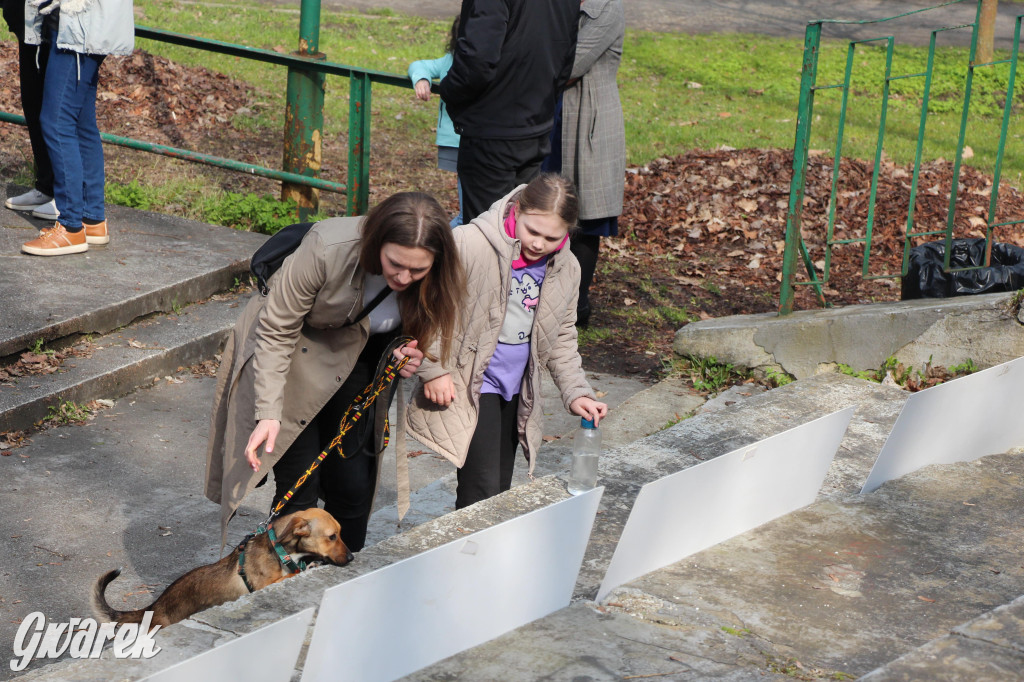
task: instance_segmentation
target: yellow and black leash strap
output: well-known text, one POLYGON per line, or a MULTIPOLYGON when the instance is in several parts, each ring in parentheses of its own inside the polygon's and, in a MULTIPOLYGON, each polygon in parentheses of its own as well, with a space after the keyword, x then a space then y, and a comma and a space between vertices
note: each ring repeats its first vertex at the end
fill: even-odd
MULTIPOLYGON (((343 459, 349 457, 342 451, 342 439, 346 434, 372 405, 377 397, 389 389, 394 382, 402 368, 407 364, 408 358, 404 357, 400 360, 394 360, 393 351, 413 341, 412 337, 400 336, 391 342, 384 351, 372 380, 347 408, 339 423, 338 433, 274 507, 266 521, 261 525, 261 529, 267 527, 332 450, 336 450, 343 459)), ((388 445, 390 432, 388 419, 385 415, 384 432, 384 447, 388 445)))

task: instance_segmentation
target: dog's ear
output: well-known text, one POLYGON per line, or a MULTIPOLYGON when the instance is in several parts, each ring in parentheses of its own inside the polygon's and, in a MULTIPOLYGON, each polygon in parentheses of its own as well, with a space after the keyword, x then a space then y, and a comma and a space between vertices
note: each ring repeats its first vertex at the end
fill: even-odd
POLYGON ((285 542, 294 537, 306 537, 310 535, 311 531, 310 525, 306 519, 301 517, 298 513, 290 518, 286 527, 280 535, 280 541, 285 542))

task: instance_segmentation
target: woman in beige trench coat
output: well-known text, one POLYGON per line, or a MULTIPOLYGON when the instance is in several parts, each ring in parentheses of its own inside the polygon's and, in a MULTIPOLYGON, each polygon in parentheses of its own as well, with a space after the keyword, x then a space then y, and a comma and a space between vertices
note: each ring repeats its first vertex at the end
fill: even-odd
MULTIPOLYGON (((384 347, 402 332, 416 339, 394 353, 410 357, 402 376, 412 376, 424 355, 418 348, 438 347, 442 359, 447 357, 464 290, 464 277, 445 212, 431 196, 419 193, 399 193, 385 200, 364 218, 334 218, 317 223, 269 281, 269 294, 251 298, 227 340, 219 372, 208 446, 205 495, 222 506, 222 540, 228 522, 246 494, 256 487, 271 466, 275 473, 275 504, 337 433, 338 421, 349 403, 370 380, 384 347), (361 320, 359 315, 386 286, 394 291, 361 320)), ((377 478, 378 460, 383 448, 383 424, 390 395, 377 398, 382 409, 364 417, 342 442, 347 458, 331 454, 282 510, 284 514, 315 506, 319 497, 342 525, 342 538, 353 552, 362 548, 377 478)))

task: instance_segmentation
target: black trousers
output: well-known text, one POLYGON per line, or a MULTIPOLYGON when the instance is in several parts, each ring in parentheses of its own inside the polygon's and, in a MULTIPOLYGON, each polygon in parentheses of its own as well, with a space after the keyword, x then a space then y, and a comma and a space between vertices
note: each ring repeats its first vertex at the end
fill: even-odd
POLYGON ((570 238, 570 250, 576 256, 581 268, 581 274, 577 307, 577 325, 583 327, 588 326, 591 313, 591 307, 589 299, 589 291, 596 268, 599 253, 601 236, 590 235, 583 233, 577 233, 570 238))
POLYGON ((18 39, 19 55, 19 72, 22 108, 26 120, 35 166, 35 189, 49 196, 53 197, 53 170, 42 133, 40 121, 43 96, 43 81, 49 54, 48 45, 36 46, 24 43, 24 2, 5 0, 3 7, 3 15, 11 30, 18 39))
POLYGON ((494 202, 503 197, 520 184, 526 183, 539 175, 542 162, 550 150, 549 133, 538 137, 518 140, 474 138, 463 135, 460 140, 458 163, 458 171, 463 193, 463 221, 467 223, 489 209, 494 202))
MULTIPOLYGON (((377 478, 377 462, 373 429, 377 409, 388 409, 389 405, 382 402, 391 396, 382 395, 342 439, 344 459, 333 450, 281 511, 282 515, 318 506, 318 499, 324 499, 324 509, 341 524, 341 537, 350 550, 354 552, 363 549, 377 478)), ((273 468, 276 489, 272 507, 282 498, 337 434, 341 418, 353 400, 371 381, 381 354, 386 346, 397 334, 372 335, 352 371, 335 394, 300 434, 273 468)))
POLYGON ((507 402, 499 394, 483 393, 480 397, 479 421, 471 441, 465 463, 457 472, 456 510, 493 496, 510 488, 514 469, 515 455, 518 444, 517 413, 519 402, 518 394, 507 402))

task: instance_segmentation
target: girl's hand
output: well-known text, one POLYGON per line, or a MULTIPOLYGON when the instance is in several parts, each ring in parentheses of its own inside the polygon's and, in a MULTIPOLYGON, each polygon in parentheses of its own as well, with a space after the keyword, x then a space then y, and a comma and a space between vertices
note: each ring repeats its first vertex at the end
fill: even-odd
POLYGON ((279 420, 267 419, 259 421, 249 438, 245 451, 246 459, 253 470, 258 472, 261 464, 257 452, 260 445, 265 443, 264 452, 272 454, 277 435, 279 434, 281 423, 279 420))
POLYGON ((446 407, 452 403, 455 399, 454 384, 449 373, 424 383, 424 391, 425 397, 440 406, 446 407))
POLYGON ((607 415, 608 408, 606 404, 595 400, 586 396, 581 396, 572 402, 570 406, 571 412, 579 416, 587 418, 593 422, 595 426, 599 426, 599 421, 607 415))
POLYGON ((397 349, 393 352, 393 356, 396 360, 400 360, 404 357, 408 357, 408 361, 399 374, 404 378, 408 378, 414 375, 419 367, 424 357, 423 352, 418 349, 418 341, 414 340, 403 346, 397 349))
POLYGON ((416 97, 421 100, 428 101, 431 94, 431 83, 426 79, 419 79, 414 86, 416 97))

